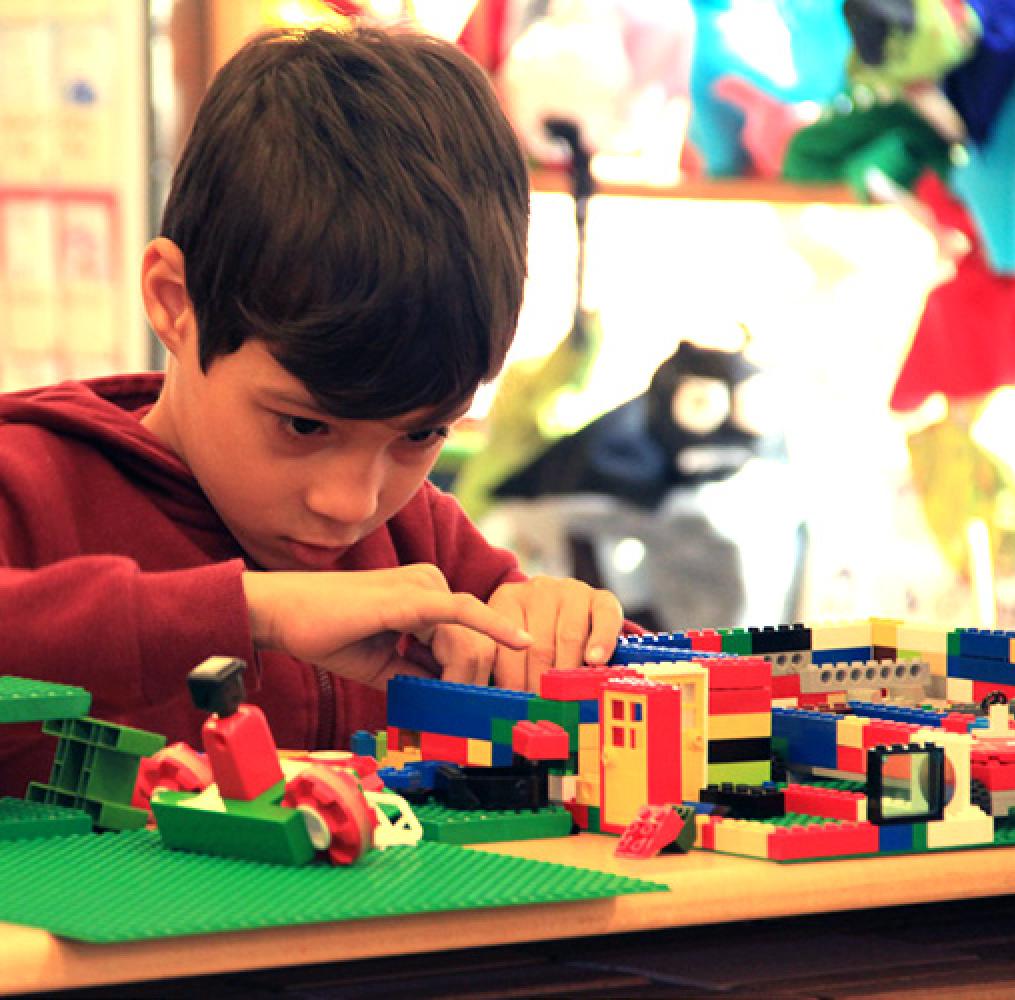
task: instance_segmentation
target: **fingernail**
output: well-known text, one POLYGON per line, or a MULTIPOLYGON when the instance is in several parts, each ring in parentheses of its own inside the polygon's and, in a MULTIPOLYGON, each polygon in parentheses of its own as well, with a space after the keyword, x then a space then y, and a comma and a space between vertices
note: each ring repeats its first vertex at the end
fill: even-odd
POLYGON ((605 654, 603 647, 597 646, 591 646, 586 653, 586 660, 590 662, 600 662, 604 660, 605 654))

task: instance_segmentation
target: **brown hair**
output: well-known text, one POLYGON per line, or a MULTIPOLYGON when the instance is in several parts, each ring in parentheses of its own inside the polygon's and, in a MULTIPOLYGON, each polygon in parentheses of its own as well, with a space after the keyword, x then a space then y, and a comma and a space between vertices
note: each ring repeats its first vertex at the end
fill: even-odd
POLYGON ((528 216, 528 176, 520 147, 481 68, 452 44, 407 30, 358 27, 347 30, 271 31, 252 39, 220 70, 202 103, 173 179, 160 233, 181 247, 199 328, 201 367, 257 337, 324 409, 338 416, 383 418, 426 406, 456 406, 499 370, 514 334, 524 286, 528 216))

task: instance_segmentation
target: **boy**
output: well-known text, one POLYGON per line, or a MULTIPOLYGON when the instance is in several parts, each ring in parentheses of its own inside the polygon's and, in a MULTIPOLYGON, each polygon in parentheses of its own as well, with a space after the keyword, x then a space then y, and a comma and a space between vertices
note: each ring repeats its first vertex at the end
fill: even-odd
MULTIPOLYGON (((478 384, 495 376, 511 343, 523 291, 528 203, 527 175, 519 147, 481 71, 453 46, 411 33, 357 28, 342 32, 268 33, 247 44, 218 74, 198 113, 173 181, 160 232, 142 257, 142 291, 149 322, 168 352, 166 376, 121 376, 0 396, 0 618, 4 625, 3 672, 83 685, 93 693, 92 715, 198 745, 202 716, 189 705, 185 673, 212 653, 239 656, 256 665, 249 696, 265 710, 281 747, 347 747, 352 731, 384 725, 384 683, 394 673, 438 674, 450 680, 534 688, 545 668, 606 662, 623 621, 616 598, 575 581, 525 578, 511 554, 489 547, 451 499, 425 481, 450 424, 466 412, 478 384)), ((21 795, 28 779, 47 777, 53 742, 34 726, 0 726, 0 792, 21 795)))

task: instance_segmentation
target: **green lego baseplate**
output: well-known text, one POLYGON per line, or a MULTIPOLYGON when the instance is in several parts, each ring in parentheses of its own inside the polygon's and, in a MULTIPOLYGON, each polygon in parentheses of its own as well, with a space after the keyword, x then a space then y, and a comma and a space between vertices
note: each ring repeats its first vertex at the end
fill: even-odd
POLYGON ((166 850, 154 830, 14 841, 0 852, 0 921, 37 927, 73 940, 96 943, 126 942, 187 935, 434 912, 609 898, 621 895, 669 891, 664 884, 562 865, 481 852, 448 844, 430 843, 371 852, 352 867, 333 867, 324 863, 296 868, 166 850))
POLYGON ((80 809, 68 808, 3 796, 0 800, 0 841, 90 833, 92 829, 92 820, 88 813, 80 809))
POLYGON ((7 675, 0 675, 0 723, 44 722, 50 720, 78 717, 87 713, 91 707, 92 695, 86 690, 79 687, 42 681, 7 675))
POLYGON ((422 826, 424 840, 455 844, 481 843, 559 837, 570 835, 573 825, 571 814, 561 806, 552 806, 538 810, 468 810, 448 809, 434 801, 412 807, 422 826))

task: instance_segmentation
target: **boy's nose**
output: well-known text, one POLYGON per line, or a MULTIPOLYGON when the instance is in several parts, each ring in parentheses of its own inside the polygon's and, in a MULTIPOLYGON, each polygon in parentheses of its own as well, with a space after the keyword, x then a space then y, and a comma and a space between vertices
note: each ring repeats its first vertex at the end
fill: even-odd
POLYGON ((306 506, 317 515, 342 524, 359 524, 371 518, 378 511, 380 492, 380 478, 375 470, 363 469, 331 476, 310 486, 306 495, 306 506))

